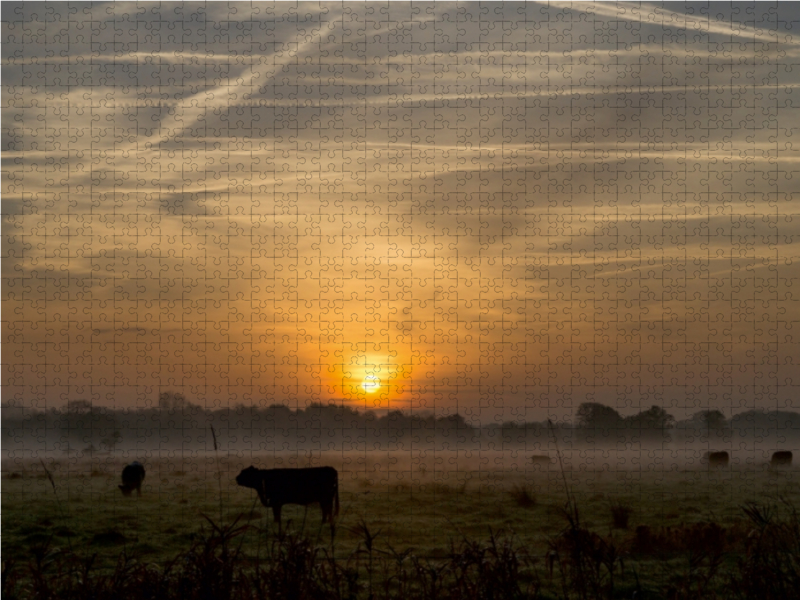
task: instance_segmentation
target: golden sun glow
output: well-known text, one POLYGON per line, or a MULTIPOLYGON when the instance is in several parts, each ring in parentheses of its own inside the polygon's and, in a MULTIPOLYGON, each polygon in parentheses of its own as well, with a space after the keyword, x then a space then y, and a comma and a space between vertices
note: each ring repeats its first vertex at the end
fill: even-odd
POLYGON ((373 393, 377 391, 380 387, 380 380, 376 376, 370 375, 365 377, 362 383, 362 388, 368 393, 373 393))

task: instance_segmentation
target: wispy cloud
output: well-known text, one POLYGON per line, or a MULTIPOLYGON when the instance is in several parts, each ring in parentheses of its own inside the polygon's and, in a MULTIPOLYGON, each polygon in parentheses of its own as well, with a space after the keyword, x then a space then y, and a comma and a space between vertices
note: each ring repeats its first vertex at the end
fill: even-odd
MULTIPOLYGON (((663 358, 660 336, 677 336, 668 323, 695 318, 702 303, 755 332, 756 316, 742 302, 769 296, 770 310, 796 320, 796 308, 782 287, 799 279, 795 200, 800 192, 800 155, 792 138, 800 128, 794 97, 800 84, 798 37, 777 27, 792 15, 786 4, 748 5, 748 24, 661 6, 630 3, 435 4, 219 3, 171 5, 134 3, 19 5, 3 24, 3 154, 4 314, 14 315, 4 333, 9 357, 25 357, 4 367, 4 392, 24 400, 35 380, 57 402, 79 386, 132 405, 163 385, 212 390, 209 402, 285 392, 293 402, 326 401, 353 387, 346 365, 395 364, 427 390, 450 388, 490 359, 497 368, 459 390, 459 406, 485 407, 486 391, 530 378, 530 365, 508 349, 514 346, 536 361, 537 378, 569 390, 575 347, 629 343, 667 369, 696 359, 689 348, 663 358), (130 385, 115 385, 114 352, 121 352, 137 374, 130 385), (625 318, 625 340, 577 324, 601 320, 618 328, 625 318)), ((718 336, 742 362, 753 345, 774 343, 770 325, 737 346, 732 327, 718 336)), ((384 399, 399 403, 445 402, 434 391, 384 399)), ((529 401, 524 392, 507 392, 502 401, 509 409, 529 401)), ((702 318, 691 327, 699 339, 713 334, 702 318)), ((655 390, 664 382, 642 374, 642 386, 655 390)))
POLYGON ((254 63, 250 58, 245 58, 245 67, 241 73, 237 73, 214 88, 183 98, 172 114, 160 123, 158 132, 149 137, 145 142, 155 145, 181 136, 186 129, 199 121, 205 114, 217 108, 235 105, 240 101, 246 101, 278 73, 280 69, 301 57, 312 48, 320 43, 323 38, 337 28, 336 13, 328 21, 321 24, 319 33, 314 34, 298 33, 290 43, 284 45, 284 50, 270 62, 260 61, 254 63))
MULTIPOLYGON (((767 43, 778 43, 789 45, 800 45, 800 38, 789 34, 749 26, 736 22, 720 21, 710 16, 700 17, 685 13, 671 11, 658 6, 646 3, 610 2, 581 2, 575 3, 555 0, 545 2, 548 6, 595 15, 602 18, 635 22, 665 28, 675 28, 715 35, 739 38, 767 43)), ((708 4, 709 12, 714 7, 708 4)))

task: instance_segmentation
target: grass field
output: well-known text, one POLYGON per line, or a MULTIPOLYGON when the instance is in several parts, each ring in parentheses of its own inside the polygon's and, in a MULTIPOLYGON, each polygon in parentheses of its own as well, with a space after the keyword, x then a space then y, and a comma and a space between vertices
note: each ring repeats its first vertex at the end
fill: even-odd
POLYGON ((113 570, 122 553, 142 564, 164 565, 215 533, 211 522, 222 528, 239 518, 233 543, 240 565, 256 565, 273 560, 277 527, 252 490, 236 486, 234 478, 243 467, 332 465, 339 470, 341 508, 333 541, 328 526, 322 527, 319 507, 285 506, 282 526, 360 574, 360 593, 377 595, 368 581, 392 579, 404 554, 433 567, 462 550, 506 543, 521 560, 518 578, 526 595, 544 597, 596 597, 575 588, 574 576, 597 578, 598 597, 638 598, 725 597, 729 576, 746 557, 757 523, 743 510, 754 503, 772 508, 773 520, 800 504, 799 471, 771 472, 765 469, 584 471, 549 467, 520 469, 497 460, 487 465, 470 457, 405 461, 404 456, 384 452, 320 455, 309 458, 290 455, 257 459, 213 455, 202 458, 163 457, 144 460, 147 471, 142 497, 124 498, 117 488, 124 461, 105 456, 90 460, 10 461, 2 467, 2 555, 5 563, 11 558, 21 579, 40 554, 58 550, 82 556, 96 555, 92 567, 100 573, 113 570), (581 551, 587 556, 588 574, 580 570, 581 551), (573 501, 567 512, 568 489, 573 501))

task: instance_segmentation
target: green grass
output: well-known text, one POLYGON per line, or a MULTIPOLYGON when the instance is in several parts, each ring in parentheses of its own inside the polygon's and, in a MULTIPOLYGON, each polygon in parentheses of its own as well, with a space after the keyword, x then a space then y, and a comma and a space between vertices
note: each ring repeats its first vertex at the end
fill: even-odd
MULTIPOLYGON (((415 557, 433 561, 451 556, 454 542, 490 540, 492 533, 510 539, 532 559, 529 571, 541 580, 543 597, 559 595, 559 579, 548 572, 548 555, 554 547, 564 556, 559 536, 566 529, 564 477, 580 512, 580 525, 612 544, 622 552, 624 567, 615 577, 615 588, 633 590, 637 584, 659 597, 696 576, 697 566, 691 564, 689 543, 695 524, 713 523, 724 529, 726 538, 721 569, 732 568, 745 551, 746 537, 753 527, 742 509, 747 502, 776 503, 779 496, 800 507, 800 472, 692 471, 655 472, 651 471, 592 472, 584 471, 530 471, 474 469, 443 470, 433 462, 423 470, 378 452, 373 456, 332 454, 315 457, 313 464, 329 464, 339 469, 341 509, 332 553, 344 562, 364 551, 364 524, 374 537, 373 548, 383 556, 411 548, 415 557), (632 508, 628 529, 614 529, 610 506, 621 503, 632 508), (651 549, 642 544, 645 529, 662 544, 651 549), (520 489, 535 497, 535 502, 519 501, 520 489)), ((251 526, 234 542, 241 548, 241 560, 254 564, 269 559, 270 541, 277 531, 270 510, 261 506, 252 490, 236 486, 234 479, 240 469, 254 462, 261 467, 275 466, 272 456, 257 461, 222 458, 219 463, 222 483, 222 515, 215 457, 204 459, 144 460, 147 471, 142 497, 124 498, 117 488, 123 462, 100 458, 89 462, 48 462, 56 492, 38 462, 4 464, 2 486, 2 556, 26 564, 45 543, 87 555, 96 553, 95 567, 113 569, 121 552, 143 563, 166 564, 212 531, 205 515, 218 524, 229 524, 241 516, 239 524, 251 526)), ((321 526, 319 508, 288 505, 283 510, 284 527, 330 549, 330 529, 321 526)), ((286 460, 282 466, 309 466, 309 462, 286 460)))

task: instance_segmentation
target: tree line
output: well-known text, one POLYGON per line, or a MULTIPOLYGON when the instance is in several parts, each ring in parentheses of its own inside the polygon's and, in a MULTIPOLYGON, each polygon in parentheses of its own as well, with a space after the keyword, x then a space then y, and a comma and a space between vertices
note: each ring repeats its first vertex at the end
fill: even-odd
POLYGON ((513 421, 483 425, 470 423, 458 413, 437 416, 431 411, 389 411, 384 414, 357 410, 349 405, 313 403, 294 409, 284 404, 274 403, 264 406, 239 405, 222 408, 206 408, 190 401, 181 393, 165 392, 160 394, 157 406, 119 409, 94 405, 86 400, 71 400, 65 407, 43 410, 27 409, 6 404, 1 409, 3 449, 45 447, 67 453, 110 452, 121 448, 144 447, 167 449, 208 449, 211 442, 209 435, 212 425, 228 448, 270 451, 314 448, 323 450, 368 448, 373 449, 431 446, 442 449, 453 449, 478 444, 487 449, 542 443, 556 435, 560 443, 615 444, 622 442, 682 442, 742 438, 789 437, 800 436, 800 412, 748 410, 728 418, 719 410, 700 410, 687 419, 678 421, 662 407, 654 406, 633 415, 623 416, 613 408, 593 401, 579 404, 572 423, 525 422, 513 421))

